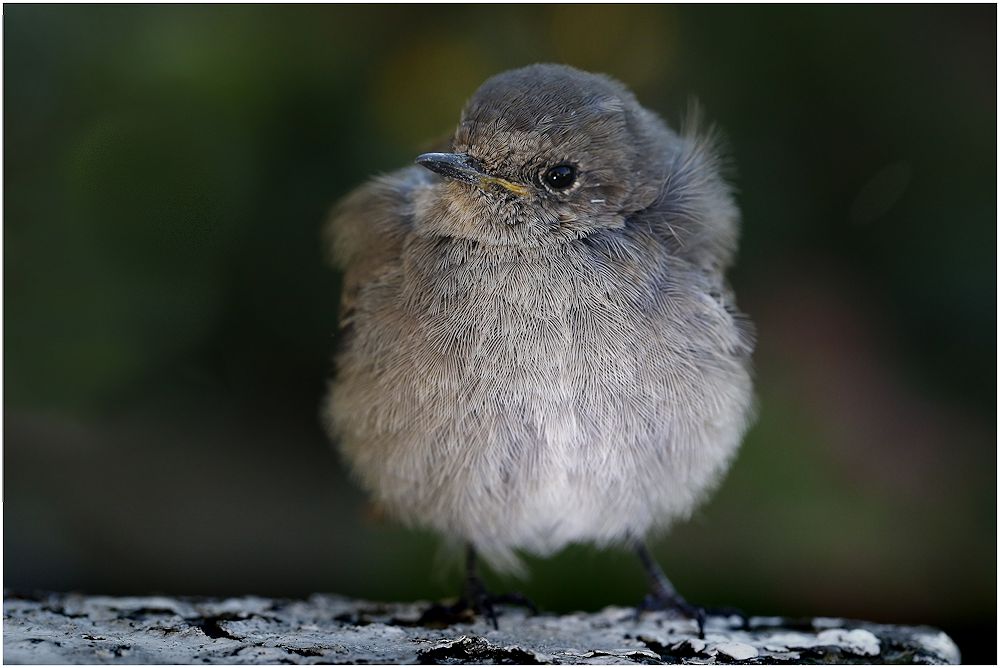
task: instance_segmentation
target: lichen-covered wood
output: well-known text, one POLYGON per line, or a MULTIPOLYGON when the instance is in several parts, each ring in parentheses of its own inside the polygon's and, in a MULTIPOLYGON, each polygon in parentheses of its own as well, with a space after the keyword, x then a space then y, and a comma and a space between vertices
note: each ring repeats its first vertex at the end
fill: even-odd
POLYGON ((708 663, 959 663, 959 651, 947 635, 933 628, 882 625, 829 618, 805 620, 753 617, 747 630, 741 630, 739 618, 709 617, 703 639, 697 638, 695 623, 664 613, 646 613, 637 621, 631 609, 611 607, 592 613, 531 616, 521 610, 503 609, 497 630, 483 619, 436 629, 416 624, 424 604, 381 604, 319 594, 303 601, 249 597, 220 599, 85 596, 66 593, 29 597, 4 597, 4 663, 293 663, 425 663, 609 664, 708 663))

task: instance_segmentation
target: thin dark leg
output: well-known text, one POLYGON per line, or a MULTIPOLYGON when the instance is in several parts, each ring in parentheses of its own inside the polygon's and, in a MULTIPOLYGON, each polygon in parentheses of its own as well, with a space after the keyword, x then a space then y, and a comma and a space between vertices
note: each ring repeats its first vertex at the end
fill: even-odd
POLYGON ((643 541, 637 539, 633 541, 635 551, 645 570, 650 583, 650 594, 646 597, 637 610, 637 615, 648 610, 676 610, 697 623, 699 638, 704 638, 704 626, 706 613, 704 608, 690 604, 681 596, 652 556, 643 541))
POLYGON ((481 614, 487 617, 495 629, 498 628, 497 616, 495 608, 495 604, 510 604, 527 608, 533 613, 537 613, 537 607, 521 593, 511 593, 495 595, 488 591, 479 575, 477 554, 472 544, 467 544, 465 552, 465 573, 461 595, 455 604, 448 606, 435 604, 421 616, 419 623, 427 625, 449 625, 454 623, 469 622, 474 615, 481 614))
POLYGON ((650 582, 652 594, 657 597, 663 599, 681 598, 676 589, 667 577, 665 573, 649 552, 647 547, 643 541, 639 540, 635 542, 635 551, 645 570, 650 582))
POLYGON ((688 603, 678 592, 651 554, 643 541, 638 539, 633 541, 635 551, 645 570, 650 583, 650 593, 640 605, 636 613, 640 614, 646 610, 676 610, 697 622, 700 638, 704 638, 704 624, 707 613, 728 616, 736 616, 740 618, 742 628, 747 629, 749 625, 747 616, 740 610, 733 608, 706 608, 688 603))
POLYGON ((474 602, 476 597, 485 589, 478 573, 478 557, 474 547, 470 544, 467 544, 465 550, 465 575, 462 598, 465 602, 470 603, 474 602))
POLYGON ((456 605, 458 609, 470 610, 478 614, 485 614, 491 622, 494 628, 498 629, 497 615, 493 605, 493 599, 488 593, 478 573, 478 559, 475 549, 471 544, 466 544, 465 567, 466 571, 462 594, 456 605))
POLYGON ((521 593, 515 592, 500 594, 492 594, 487 590, 478 573, 478 558, 475 549, 470 543, 466 545, 466 576, 462 599, 458 602, 476 613, 485 614, 491 621, 494 628, 498 628, 495 604, 506 604, 524 607, 530 610, 532 614, 537 614, 537 608, 533 602, 521 593))

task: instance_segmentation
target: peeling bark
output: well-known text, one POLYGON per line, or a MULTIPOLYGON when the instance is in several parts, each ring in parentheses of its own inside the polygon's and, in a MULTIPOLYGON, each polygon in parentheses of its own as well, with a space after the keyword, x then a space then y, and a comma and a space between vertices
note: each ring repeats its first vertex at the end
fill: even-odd
POLYGON ((35 597, 6 597, 4 603, 4 663, 223 663, 227 664, 412 663, 620 664, 903 663, 936 664, 959 662, 959 651, 948 636, 934 628, 896 626, 829 618, 795 619, 751 617, 749 629, 741 629, 739 618, 709 617, 703 640, 698 638, 694 623, 665 613, 646 613, 637 621, 631 609, 610 607, 594 613, 530 616, 520 610, 503 608, 498 631, 482 619, 435 629, 415 624, 425 604, 382 604, 318 594, 305 601, 257 598, 207 599, 159 597, 114 597, 54 594, 35 597))

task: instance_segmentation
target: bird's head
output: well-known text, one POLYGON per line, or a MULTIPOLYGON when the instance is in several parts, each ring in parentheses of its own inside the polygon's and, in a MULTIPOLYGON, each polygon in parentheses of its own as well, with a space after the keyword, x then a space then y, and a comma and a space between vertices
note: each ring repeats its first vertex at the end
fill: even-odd
POLYGON ((499 74, 486 81, 467 103, 452 141, 452 152, 421 154, 416 162, 445 178, 418 202, 418 227, 426 234, 462 237, 487 243, 538 245, 586 236, 597 230, 622 227, 628 215, 648 207, 661 192, 677 138, 656 115, 644 109, 621 83, 602 75, 591 74, 562 65, 535 65, 499 74))

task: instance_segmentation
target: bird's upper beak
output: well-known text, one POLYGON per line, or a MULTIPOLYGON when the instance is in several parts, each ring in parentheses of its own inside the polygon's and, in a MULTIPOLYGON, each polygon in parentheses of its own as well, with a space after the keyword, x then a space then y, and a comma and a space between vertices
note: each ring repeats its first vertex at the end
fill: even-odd
POLYGON ((489 174, 482 170, 470 156, 460 153, 427 153, 416 157, 416 163, 447 178, 475 185, 484 189, 489 185, 498 185, 517 195, 526 195, 529 191, 527 187, 489 174))

